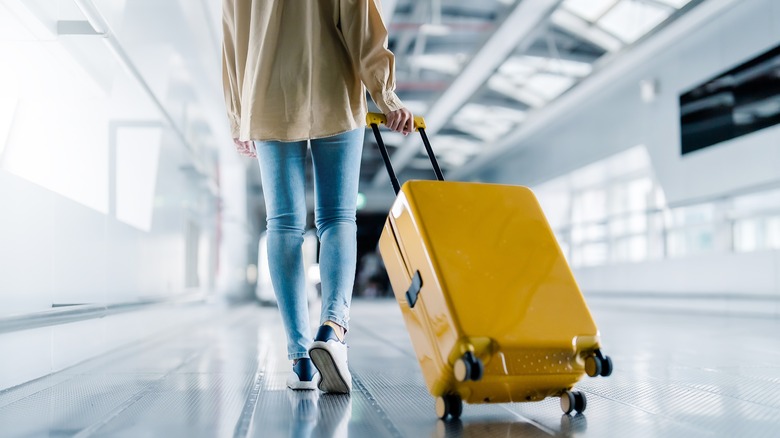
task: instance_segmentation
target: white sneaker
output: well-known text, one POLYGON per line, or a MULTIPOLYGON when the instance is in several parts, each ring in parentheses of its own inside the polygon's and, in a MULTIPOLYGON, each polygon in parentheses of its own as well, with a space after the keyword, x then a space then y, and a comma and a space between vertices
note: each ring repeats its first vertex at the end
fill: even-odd
POLYGON ((352 388, 352 382, 351 375, 348 368, 347 353, 347 346, 345 342, 340 341, 334 329, 326 324, 320 327, 312 345, 309 350, 309 354, 320 375, 319 389, 328 393, 334 393, 347 394, 351 392, 352 388))
POLYGON ((309 358, 302 358, 297 361, 289 375, 286 382, 288 387, 294 390, 316 390, 319 379, 319 373, 309 358))

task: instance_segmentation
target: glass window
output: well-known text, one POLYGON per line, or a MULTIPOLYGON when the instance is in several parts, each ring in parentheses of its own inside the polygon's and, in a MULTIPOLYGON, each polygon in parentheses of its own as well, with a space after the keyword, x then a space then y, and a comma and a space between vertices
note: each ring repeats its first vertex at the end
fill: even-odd
POLYGON ((734 232, 734 247, 737 252, 745 252, 754 251, 761 248, 762 246, 760 242, 761 230, 761 224, 759 219, 745 219, 735 223, 734 232))
POLYGON ((608 248, 606 243, 594 243, 590 244, 586 244, 573 251, 573 264, 583 266, 595 266, 604 264, 607 260, 608 248))
POLYGON ((569 226, 571 217, 571 192, 568 183, 563 179, 557 179, 535 188, 534 191, 543 209, 552 228, 558 230, 569 226))
POLYGON ((611 261, 616 262, 636 262, 646 259, 647 251, 647 236, 631 236, 615 240, 612 247, 611 256, 611 261))
MULTIPOLYGON (((108 150, 106 142, 108 135, 108 98, 99 83, 70 56, 65 46, 60 41, 35 44, 11 41, 0 44, 0 57, 3 61, 3 75, 0 85, 0 96, 16 96, 19 101, 4 104, 7 109, 14 105, 12 124, 6 128, 2 165, 4 170, 102 213, 108 213, 108 150)), ((110 64, 113 60, 104 48, 94 54, 99 57, 103 56, 110 64)))
POLYGON ((768 248, 773 249, 780 249, 780 216, 775 216, 767 219, 766 224, 766 233, 765 240, 768 248))
POLYGON ((604 190, 595 189, 586 191, 574 196, 573 204, 572 221, 576 223, 590 222, 605 219, 606 217, 606 198, 604 190))

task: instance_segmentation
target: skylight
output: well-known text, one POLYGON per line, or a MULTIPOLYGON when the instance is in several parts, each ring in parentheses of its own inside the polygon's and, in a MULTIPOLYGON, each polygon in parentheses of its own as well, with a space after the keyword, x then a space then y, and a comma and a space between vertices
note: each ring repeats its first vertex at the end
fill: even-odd
POLYGON ((592 66, 588 63, 562 59, 533 56, 525 56, 519 58, 519 62, 524 64, 538 71, 544 71, 566 76, 581 77, 588 76, 592 71, 592 66))
POLYGON ((506 134, 514 126, 525 119, 525 112, 509 108, 497 106, 489 106, 471 103, 464 106, 454 117, 453 121, 459 129, 472 135, 484 141, 491 142, 506 134))
POLYGON ((563 7, 570 11, 591 22, 595 22, 617 3, 618 0, 567 0, 563 3, 563 7))
POLYGON ((588 76, 592 71, 592 66, 587 63, 569 60, 549 58, 534 56, 512 56, 499 68, 497 73, 488 81, 488 88, 534 107, 540 107, 558 96, 572 86, 578 79, 588 76))
POLYGON ((505 95, 533 107, 541 107, 545 105, 546 100, 537 95, 535 95, 522 87, 516 86, 510 78, 503 75, 498 74, 491 77, 488 81, 488 87, 494 91, 505 95))
POLYGON ((690 3, 691 0, 656 0, 662 3, 664 3, 676 8, 679 9, 690 3))
POLYGON ((526 88, 548 100, 551 100, 557 97, 573 85, 575 81, 572 78, 563 76, 544 73, 540 73, 528 79, 530 80, 526 84, 526 88))
POLYGON ((456 75, 461 71, 465 56, 457 53, 455 54, 439 53, 441 54, 426 54, 414 56, 410 58, 410 62, 415 68, 436 71, 450 75, 456 75))
POLYGON ((613 52, 622 48, 623 44, 615 37, 581 17, 567 10, 560 8, 555 11, 551 18, 552 23, 574 35, 583 39, 607 51, 613 52))
POLYGON ((616 36, 626 43, 632 43, 662 22, 675 11, 669 7, 661 7, 638 0, 623 0, 607 13, 598 23, 600 27, 616 36))
POLYGON ((525 61, 525 57, 512 56, 505 61, 498 69, 499 72, 508 76, 529 76, 535 72, 536 68, 525 61))
POLYGON ((610 41, 610 36, 618 38, 624 43, 629 44, 634 42, 657 26, 678 9, 688 4, 691 0, 566 0, 559 9, 554 12, 552 19, 553 23, 574 34, 612 51, 619 49, 620 44, 616 47, 614 41, 610 41))

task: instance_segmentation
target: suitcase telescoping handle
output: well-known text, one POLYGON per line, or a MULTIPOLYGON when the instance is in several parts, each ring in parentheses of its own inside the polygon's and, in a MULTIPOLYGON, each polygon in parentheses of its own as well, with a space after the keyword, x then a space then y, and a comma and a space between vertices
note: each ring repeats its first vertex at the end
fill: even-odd
MULTIPOLYGON (((385 115, 380 113, 367 113, 366 120, 367 125, 371 127, 374 134, 392 184, 396 194, 400 193, 400 186, 392 165, 390 159, 387 149, 382 139, 378 126, 380 124, 386 124, 387 120, 385 115)), ((417 115, 414 119, 414 127, 420 134, 433 167, 436 176, 439 181, 444 181, 444 177, 435 156, 429 140, 425 131, 426 126, 423 117, 417 115)))

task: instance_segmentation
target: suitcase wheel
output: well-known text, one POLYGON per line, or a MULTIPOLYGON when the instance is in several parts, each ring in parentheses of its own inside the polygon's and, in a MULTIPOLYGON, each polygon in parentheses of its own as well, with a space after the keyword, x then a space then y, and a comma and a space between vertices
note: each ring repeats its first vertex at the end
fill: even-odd
POLYGON ((605 356, 603 361, 602 363, 602 367, 601 376, 606 377, 610 376, 611 375, 613 370, 613 366, 611 358, 609 356, 605 356))
POLYGON ((572 411, 576 411, 579 413, 584 412, 587 406, 587 400, 584 393, 577 391, 565 391, 560 397, 560 403, 563 413, 569 415, 572 411))
POLYGON ((435 407, 438 418, 444 420, 449 416, 451 416, 453 420, 459 419, 462 413, 463 407, 463 402, 459 395, 455 394, 447 394, 436 398, 435 407))
POLYGON ((456 380, 460 382, 464 382, 468 380, 477 381, 481 380, 484 372, 484 366, 481 360, 474 355, 473 352, 467 352, 455 362, 453 369, 456 380))
POLYGON ((591 377, 601 376, 606 377, 612 374, 613 366, 611 358, 602 354, 600 350, 595 350, 594 355, 588 356, 585 360, 585 372, 591 377))
POLYGON ((602 371, 602 361, 598 357, 594 356, 588 356, 585 360, 585 370, 588 376, 593 377, 601 375, 602 371))

